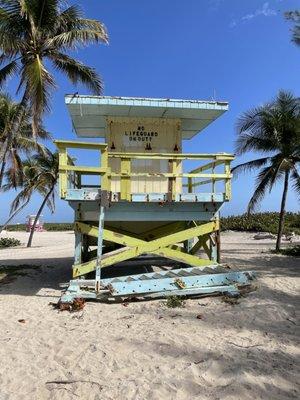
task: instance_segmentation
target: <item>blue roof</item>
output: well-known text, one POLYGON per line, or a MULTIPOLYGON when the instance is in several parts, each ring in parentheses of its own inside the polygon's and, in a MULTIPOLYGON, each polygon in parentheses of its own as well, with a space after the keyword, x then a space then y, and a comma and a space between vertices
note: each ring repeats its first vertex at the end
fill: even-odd
POLYGON ((228 110, 228 102, 192 100, 172 99, 138 98, 128 97, 93 96, 77 95, 65 95, 65 101, 68 107, 76 134, 80 137, 104 137, 107 130, 107 126, 106 121, 107 117, 157 118, 165 118, 180 119, 181 121, 183 139, 189 139, 203 129, 226 111, 228 110))

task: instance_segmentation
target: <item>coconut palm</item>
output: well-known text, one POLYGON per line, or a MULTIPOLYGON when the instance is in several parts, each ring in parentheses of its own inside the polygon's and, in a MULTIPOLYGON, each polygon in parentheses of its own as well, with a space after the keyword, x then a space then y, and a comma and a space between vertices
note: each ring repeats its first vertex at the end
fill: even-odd
POLYGON ((35 182, 34 185, 34 190, 39 192, 44 198, 37 212, 30 234, 27 245, 27 247, 31 247, 33 236, 35 229, 36 224, 46 204, 48 206, 51 212, 54 212, 55 206, 55 187, 57 183, 58 179, 59 167, 59 159, 58 152, 52 153, 49 149, 43 154, 36 154, 33 158, 34 165, 31 167, 35 182))
POLYGON ((300 99, 293 96, 291 92, 280 91, 275 99, 269 103, 246 112, 238 119, 237 128, 238 137, 236 143, 236 154, 241 155, 250 151, 259 152, 264 154, 264 156, 238 165, 233 170, 235 173, 243 171, 259 170, 256 180, 255 190, 248 204, 248 213, 251 213, 262 199, 268 190, 271 191, 275 184, 283 180, 284 182, 280 210, 280 215, 276 246, 276 251, 280 250, 281 240, 283 229, 286 201, 290 179, 297 193, 300 195, 300 175, 298 169, 300 165, 300 99))
POLYGON ((294 41, 296 45, 300 45, 300 11, 298 10, 294 10, 296 11, 290 11, 285 13, 286 18, 289 20, 293 21, 295 24, 292 30, 292 37, 293 43, 294 41))
MULTIPOLYGON (((5 183, 2 188, 3 191, 8 191, 14 189, 18 189, 20 190, 11 205, 10 210, 10 214, 6 222, 2 225, 0 229, 0 234, 4 230, 13 219, 22 209, 26 207, 30 200, 35 190, 37 190, 43 196, 47 195, 43 187, 36 187, 36 161, 30 157, 28 160, 22 161, 22 168, 19 172, 14 178, 14 172, 9 170, 13 168, 13 167, 7 170, 5 174, 5 183)), ((51 209, 51 205, 49 201, 49 206, 51 209)))
MULTIPOLYGON (((58 178, 58 152, 53 153, 48 149, 44 149, 43 153, 38 153, 23 162, 23 175, 22 179, 18 174, 17 188, 21 189, 14 200, 11 206, 11 218, 4 225, 6 226, 12 218, 28 204, 34 192, 39 193, 43 198, 42 202, 38 210, 32 227, 27 245, 27 248, 31 246, 36 224, 46 204, 52 213, 55 209, 55 188, 58 178)), ((10 190, 14 187, 15 183, 10 180, 11 173, 7 170, 6 175, 6 179, 7 183, 2 187, 4 191, 10 190)))
MULTIPOLYGON (((22 178, 22 157, 27 156, 27 157, 33 152, 43 152, 45 147, 32 138, 31 119, 31 114, 29 109, 25 109, 21 117, 18 131, 11 137, 11 129, 13 121, 19 109, 20 104, 13 101, 9 95, 1 93, 0 96, 0 146, 1 160, 2 160, 0 168, 0 190, 2 186, 4 174, 7 169, 9 172, 9 182, 14 188, 21 183, 17 181, 22 178)), ((37 135, 37 139, 45 140, 51 138, 50 134, 41 127, 38 128, 37 135)))
MULTIPOLYGON (((66 2, 61 0, 0 0, 0 48, 1 52, 0 61, 4 66, 0 71, 0 86, 11 76, 16 75, 19 80, 18 92, 22 91, 22 98, 21 105, 29 105, 33 116, 33 131, 35 135, 43 113, 49 109, 50 91, 56 87, 53 75, 48 69, 48 64, 52 65, 53 69, 62 72, 73 83, 81 82, 96 94, 100 94, 102 89, 101 79, 94 69, 85 65, 69 55, 67 51, 72 51, 90 44, 102 42, 107 43, 108 37, 104 25, 98 21, 85 18, 78 6, 63 7, 66 2)), ((18 125, 17 118, 14 124, 18 125)))

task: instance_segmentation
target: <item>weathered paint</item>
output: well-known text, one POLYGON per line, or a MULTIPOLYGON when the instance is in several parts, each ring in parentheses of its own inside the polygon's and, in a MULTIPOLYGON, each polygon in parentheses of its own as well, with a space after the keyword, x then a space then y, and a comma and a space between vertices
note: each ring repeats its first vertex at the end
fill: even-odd
MULTIPOLYGON (((229 200, 231 196, 231 182, 230 162, 234 156, 226 154, 202 154, 150 153, 121 152, 109 151, 106 144, 83 142, 61 141, 55 141, 59 151, 60 194, 62 198, 71 198, 80 192, 72 192, 72 189, 78 189, 76 182, 81 186, 82 175, 94 175, 99 176, 99 189, 106 190, 120 191, 120 200, 132 201, 132 196, 138 191, 145 194, 158 193, 162 196, 166 196, 168 201, 175 201, 184 194, 181 189, 187 187, 190 194, 198 186, 212 183, 212 189, 217 181, 225 181, 223 200, 229 200), (101 154, 99 166, 95 167, 74 165, 67 152, 68 148, 91 150, 98 150, 101 154), (205 160, 210 159, 214 160, 189 172, 182 172, 183 166, 181 161, 189 159, 205 160), (224 164, 224 173, 215 173, 214 167, 224 164), (166 161, 169 171, 162 167, 162 162, 166 161), (111 164, 110 160, 117 160, 119 164, 111 164), (182 179, 188 179, 188 183, 182 185, 182 179), (212 173, 202 173, 209 169, 213 169, 212 173), (136 167, 139 160, 145 162, 136 167), (147 160, 152 163, 153 167, 147 164, 147 160), (74 176, 70 180, 71 172, 74 176)), ((213 190, 209 195, 215 195, 213 190)))
POLYGON ((182 154, 182 139, 191 137, 227 109, 227 103, 174 100, 95 97, 91 96, 69 96, 66 100, 72 115, 74 127, 79 136, 103 136, 108 144, 72 141, 55 141, 59 151, 60 196, 69 202, 75 211, 75 259, 73 269, 74 280, 62 297, 62 301, 71 301, 76 297, 99 299, 103 297, 141 295, 147 297, 168 296, 172 294, 185 295, 225 292, 234 295, 238 293, 237 285, 247 285, 252 278, 251 274, 225 271, 218 263, 220 258, 219 231, 219 211, 225 201, 229 201, 231 197, 231 176, 230 163, 234 157, 225 153, 182 154), (125 270, 131 260, 145 259, 145 254, 175 261, 177 265, 186 265, 181 269, 103 279, 102 268, 117 264, 125 270), (100 164, 93 166, 76 165, 68 153, 68 149, 98 151, 100 164), (93 185, 83 184, 85 175, 93 175, 99 178, 93 185), (84 275, 95 270, 95 280, 84 280, 84 275), (186 162, 197 162, 196 168, 186 168, 186 162), (200 249, 204 251, 204 258, 197 256, 200 249), (89 246, 97 246, 96 250, 89 250, 89 246))
MULTIPOLYGON (((148 241, 143 240, 106 229, 101 230, 104 240, 126 246, 116 252, 106 253, 103 257, 101 263, 101 267, 106 267, 138 256, 142 254, 149 253, 156 254, 188 265, 197 266, 205 266, 213 264, 211 260, 206 260, 184 252, 167 247, 170 246, 176 246, 176 244, 193 238, 213 232, 219 229, 219 220, 182 230, 178 232, 164 236, 160 238, 148 241)), ((97 269, 97 260, 93 260, 85 263, 74 265, 73 272, 73 276, 77 277, 97 269)), ((96 237, 100 234, 97 228, 87 224, 76 222, 75 227, 76 231, 92 236, 96 237)))
POLYGON ((99 220, 98 231, 97 252, 96 264, 95 283, 95 291, 99 293, 100 287, 101 274, 102 260, 103 238, 104 224, 104 207, 100 204, 99 211, 99 220))
POLYGON ((226 293, 234 296, 239 294, 239 287, 248 286, 255 278, 255 274, 251 271, 220 272, 216 269, 214 273, 205 273, 194 268, 186 268, 169 271, 163 271, 159 273, 148 273, 136 275, 130 277, 123 277, 104 279, 101 282, 101 290, 98 292, 87 290, 95 287, 95 280, 89 280, 79 279, 71 281, 68 288, 62 297, 62 301, 71 302, 75 297, 94 298, 102 298, 122 296, 140 296, 148 298, 176 295, 195 295, 219 293, 226 293))
POLYGON ((67 95, 65 99, 67 105, 72 119, 72 124, 78 137, 105 137, 108 129, 107 122, 108 116, 113 118, 126 116, 135 119, 141 118, 180 119, 182 135, 184 139, 189 139, 203 129, 221 115, 228 110, 228 103, 216 101, 187 100, 177 99, 159 99, 120 97, 67 95))

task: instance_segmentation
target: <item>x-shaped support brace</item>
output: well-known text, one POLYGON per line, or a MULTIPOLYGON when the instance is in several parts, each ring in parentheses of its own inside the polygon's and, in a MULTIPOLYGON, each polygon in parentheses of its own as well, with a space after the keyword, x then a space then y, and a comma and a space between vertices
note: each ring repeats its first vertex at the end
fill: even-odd
MULTIPOLYGON (((107 229, 102 229, 103 240, 123 245, 124 247, 115 251, 102 255, 101 262, 101 268, 109 266, 138 256, 146 253, 151 254, 155 254, 180 262, 196 267, 205 267, 214 264, 212 260, 198 258, 197 256, 183 252, 175 246, 176 244, 196 237, 200 237, 206 235, 219 229, 219 223, 217 220, 212 222, 207 223, 183 230, 149 241, 147 241, 107 229)), ((91 260, 91 261, 73 266, 73 276, 76 277, 83 275, 96 269, 97 260, 91 260)), ((83 234, 89 235, 94 237, 98 237, 98 227, 80 222, 75 222, 75 230, 83 234)))

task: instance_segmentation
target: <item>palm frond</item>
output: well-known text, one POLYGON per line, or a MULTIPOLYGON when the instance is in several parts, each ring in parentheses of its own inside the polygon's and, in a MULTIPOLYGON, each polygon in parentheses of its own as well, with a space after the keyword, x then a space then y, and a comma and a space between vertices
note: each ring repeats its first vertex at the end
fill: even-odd
POLYGON ((271 192, 275 183, 281 178, 286 170, 289 169, 288 164, 288 160, 285 159, 282 155, 283 154, 278 154, 274 156, 270 159, 273 170, 273 174, 270 180, 270 184, 269 191, 271 192))
POLYGON ((274 168, 272 165, 264 168, 260 171, 256 179, 256 184, 254 192, 248 204, 247 213, 249 214, 254 211, 259 202, 262 200, 266 192, 270 187, 271 181, 273 177, 274 172, 274 168))
POLYGON ((295 24, 295 25, 292 30, 292 41, 296 43, 298 45, 300 45, 300 11, 298 10, 294 10, 296 11, 290 11, 285 13, 285 17, 289 20, 293 21, 295 24))
POLYGON ((299 98, 295 97, 290 92, 281 90, 273 101, 262 106, 253 109, 242 114, 237 123, 237 129, 238 137, 236 143, 236 150, 237 154, 242 154, 248 151, 270 152, 281 151, 290 156, 291 150, 299 141, 300 102, 299 98))
POLYGON ((263 157, 263 158, 252 160, 238 165, 232 168, 232 173, 248 172, 261 167, 268 163, 270 159, 270 157, 263 157))
POLYGON ((76 49, 79 47, 85 47, 91 44, 96 43, 102 42, 104 43, 108 43, 106 36, 102 29, 101 31, 89 29, 75 29, 70 31, 59 34, 50 39, 47 43, 47 47, 48 46, 53 49, 76 49))
POLYGON ((89 67, 74 59, 62 53, 56 52, 51 55, 51 59, 55 67, 62 72, 66 74, 73 84, 77 84, 79 80, 81 82, 90 89, 96 94, 101 94, 103 89, 102 83, 101 79, 94 69, 89 67))
POLYGON ((0 87, 3 85, 8 78, 17 72, 19 67, 17 61, 14 60, 2 68, 0 70, 0 87))
POLYGON ((52 29, 54 24, 56 23, 58 6, 60 2, 59 0, 35 0, 36 2, 35 22, 37 27, 43 29, 43 30, 48 29, 52 29))
MULTIPOLYGON (((43 113, 49 111, 51 90, 55 88, 55 81, 45 66, 45 62, 50 58, 58 70, 64 74, 74 83, 81 82, 95 94, 100 94, 102 89, 102 82, 95 70, 70 57, 64 53, 78 47, 82 47, 95 43, 107 43, 108 37, 106 29, 101 22, 91 19, 85 18, 83 13, 77 5, 66 8, 64 1, 59 0, 0 0, 0 63, 8 63, 0 71, 0 85, 11 75, 19 74, 19 82, 17 93, 22 92, 22 104, 29 106, 33 115, 32 123, 33 133, 37 137, 37 129, 40 124, 43 113)), ((19 124, 17 118, 12 125, 11 131, 17 131, 19 124)))
POLYGON ((296 167, 294 167, 291 172, 292 172, 291 175, 294 190, 296 191, 300 198, 300 175, 296 167))
MULTIPOLYGON (((81 9, 78 5, 72 5, 57 15, 56 22, 54 26, 55 38, 61 34, 83 30, 84 31, 92 31, 97 33, 96 41, 100 41, 108 44, 108 36, 107 31, 104 25, 100 22, 96 20, 84 18, 84 15, 81 9)), ((70 41, 71 47, 74 46, 70 41)))
POLYGON ((39 57, 36 57, 33 61, 26 65, 22 67, 22 72, 21 83, 25 84, 26 81, 26 93, 28 97, 30 102, 30 106, 33 117, 32 118, 32 124, 33 134, 36 138, 39 127, 41 123, 41 118, 44 111, 49 111, 50 109, 49 101, 50 95, 50 90, 55 87, 55 83, 51 74, 47 71, 39 57))
POLYGON ((22 187, 24 180, 23 164, 20 155, 16 149, 15 148, 11 148, 8 153, 8 155, 6 158, 6 174, 5 172, 6 181, 10 183, 11 188, 15 189, 18 187, 22 187))

